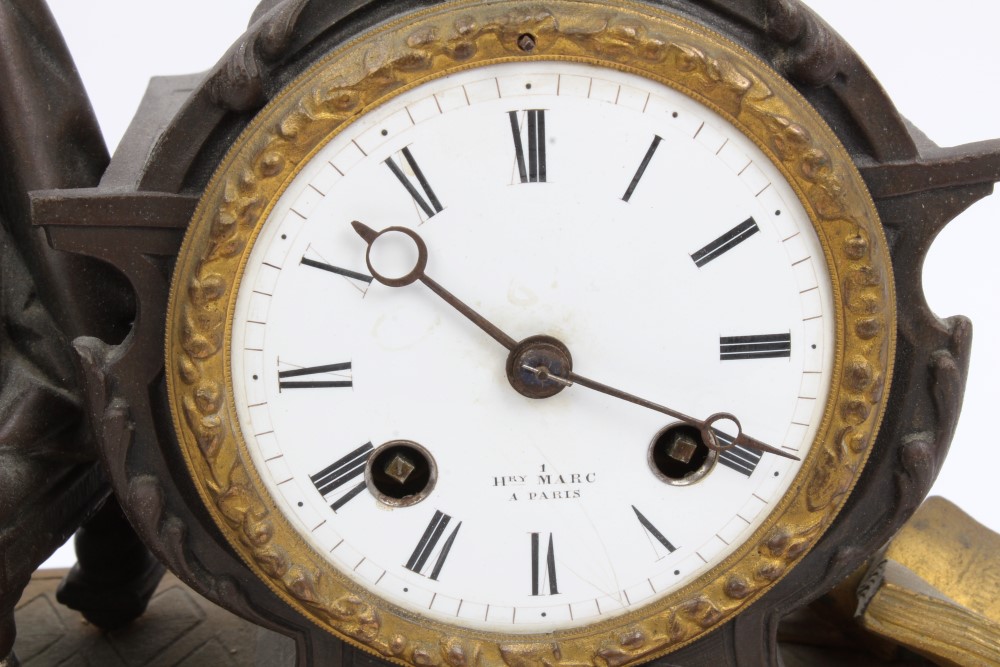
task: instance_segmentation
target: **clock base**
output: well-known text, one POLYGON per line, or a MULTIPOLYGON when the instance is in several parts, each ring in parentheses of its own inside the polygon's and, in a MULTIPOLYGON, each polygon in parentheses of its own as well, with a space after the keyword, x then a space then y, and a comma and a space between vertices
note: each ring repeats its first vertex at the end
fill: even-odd
MULTIPOLYGON (((65 570, 39 570, 28 585, 16 611, 21 628, 15 649, 34 667, 53 667, 74 654, 91 664, 158 665, 224 664, 234 667, 297 667, 297 642, 281 635, 249 623, 209 603, 168 573, 157 588, 145 620, 109 634, 100 634, 91 626, 78 622, 74 612, 56 603, 55 590, 65 570), (105 662, 112 653, 121 657, 122 662, 105 662)), ((876 651, 845 631, 843 626, 813 609, 796 615, 783 624, 779 635, 781 656, 785 667, 928 667, 934 663, 886 642, 876 651)), ((310 646, 317 664, 340 664, 355 667, 387 667, 387 663, 360 651, 321 639, 310 646)), ((654 667, 667 667, 717 663, 695 661, 695 652, 682 651, 657 660, 654 667)), ((0 667, 19 667, 23 664, 12 654, 0 662, 0 667)))

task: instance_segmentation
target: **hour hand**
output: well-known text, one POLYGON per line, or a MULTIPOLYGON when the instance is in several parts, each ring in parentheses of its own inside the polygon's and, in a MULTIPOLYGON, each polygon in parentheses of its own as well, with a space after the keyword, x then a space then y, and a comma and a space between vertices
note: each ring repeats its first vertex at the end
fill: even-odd
POLYGON ((516 345, 516 341, 428 276, 425 272, 428 256, 427 246, 418 233, 410 228, 394 226, 377 231, 359 221, 354 221, 351 226, 367 244, 366 261, 370 273, 379 283, 391 287, 402 287, 418 281, 424 284, 448 304, 475 324, 508 350, 512 350, 516 345))

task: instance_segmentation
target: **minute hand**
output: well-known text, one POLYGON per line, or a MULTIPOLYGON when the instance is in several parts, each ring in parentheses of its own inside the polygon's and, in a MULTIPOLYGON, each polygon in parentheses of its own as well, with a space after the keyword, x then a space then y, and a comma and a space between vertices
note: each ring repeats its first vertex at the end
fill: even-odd
POLYGON ((800 460, 798 457, 743 434, 739 420, 729 413, 717 413, 704 420, 694 418, 672 409, 590 379, 571 371, 565 379, 571 382, 622 400, 668 415, 699 429, 706 445, 713 450, 720 451, 737 446, 741 446, 773 454, 794 460, 800 460), (712 425, 720 420, 730 420, 737 425, 739 432, 730 444, 721 443, 712 425))

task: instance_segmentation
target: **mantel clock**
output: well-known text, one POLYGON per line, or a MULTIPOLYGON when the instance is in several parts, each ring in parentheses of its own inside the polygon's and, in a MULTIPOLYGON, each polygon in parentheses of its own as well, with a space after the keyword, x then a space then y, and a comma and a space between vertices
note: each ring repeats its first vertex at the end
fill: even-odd
POLYGON ((92 414, 115 492, 146 545, 195 589, 247 618, 297 638, 299 664, 510 665, 778 665, 775 636, 781 617, 823 594, 877 550, 920 503, 943 457, 957 416, 967 362, 969 323, 932 317, 915 278, 931 238, 961 209, 991 191, 998 152, 981 148, 937 149, 904 122, 855 54, 801 3, 791 0, 317 2, 262 2, 246 34, 207 76, 159 80, 99 188, 34 194, 34 214, 57 248, 98 256, 123 270, 139 296, 134 334, 119 346, 78 338, 92 414))

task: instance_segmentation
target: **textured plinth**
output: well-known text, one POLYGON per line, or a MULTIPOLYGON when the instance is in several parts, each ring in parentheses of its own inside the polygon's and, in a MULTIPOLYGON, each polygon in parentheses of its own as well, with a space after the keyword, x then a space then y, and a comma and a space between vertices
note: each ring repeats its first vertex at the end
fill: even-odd
POLYGON ((283 653, 275 650, 290 640, 258 628, 219 608, 192 591, 170 574, 165 576, 153 597, 145 614, 127 627, 110 632, 104 632, 87 622, 80 614, 57 603, 55 599, 56 588, 66 570, 43 570, 36 573, 15 609, 18 631, 14 650, 24 667, 258 667, 262 656, 269 655, 268 667, 283 667, 274 662, 273 656, 283 653))

